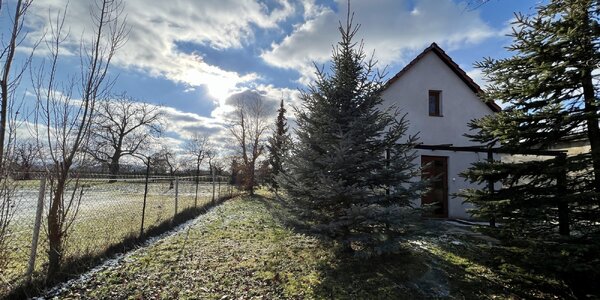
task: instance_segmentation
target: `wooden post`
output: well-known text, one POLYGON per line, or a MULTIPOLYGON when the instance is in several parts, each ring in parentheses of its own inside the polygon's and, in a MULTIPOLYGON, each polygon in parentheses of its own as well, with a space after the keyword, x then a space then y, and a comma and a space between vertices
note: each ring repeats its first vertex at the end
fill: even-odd
POLYGON ((146 170, 145 185, 143 200, 142 215, 140 231, 140 233, 139 237, 142 238, 143 234, 144 226, 145 213, 147 197, 148 188, 148 184, 150 169, 150 158, 147 158, 146 166, 147 166, 146 170))
POLYGON ((562 153, 556 157, 557 162, 557 166, 561 168, 561 170, 558 175, 556 183, 557 187, 557 191, 556 195, 557 199, 559 228, 559 234, 565 236, 570 236, 569 219, 569 210, 568 203, 565 197, 567 194, 567 181, 566 158, 566 154, 562 153))
POLYGON ((195 182, 195 191, 194 204, 194 208, 197 208, 198 193, 199 181, 199 165, 197 165, 196 175, 195 182))
POLYGON ((37 205, 35 221, 33 231, 32 241, 30 254, 27 271, 26 275, 27 283, 31 283, 32 278, 32 274, 35 268, 35 261, 36 259, 39 236, 44 205, 45 191, 46 181, 46 177, 43 177, 40 182, 37 205))
POLYGON ((212 177, 212 202, 214 205, 215 201, 215 190, 216 186, 215 177, 215 168, 213 167, 211 167, 212 177))
MULTIPOLYGON (((491 145, 488 147, 487 156, 487 160, 489 163, 493 163, 494 160, 493 155, 493 151, 491 145)), ((488 190, 491 196, 495 192, 494 185, 494 181, 490 179, 489 181, 488 179, 488 190)), ((491 227, 496 227, 496 221, 495 216, 492 216, 489 221, 490 228, 491 227)))
POLYGON ((178 212, 178 193, 179 179, 180 178, 176 177, 175 182, 175 207, 174 218, 175 218, 178 212))

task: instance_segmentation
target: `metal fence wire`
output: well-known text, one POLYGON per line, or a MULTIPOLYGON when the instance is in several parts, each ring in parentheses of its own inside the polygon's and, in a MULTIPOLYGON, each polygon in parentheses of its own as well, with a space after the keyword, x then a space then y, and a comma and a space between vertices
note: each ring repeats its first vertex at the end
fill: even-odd
MULTIPOLYGON (((118 245, 131 238, 139 237, 151 229, 172 221, 182 214, 203 207, 220 198, 233 195, 234 189, 228 182, 230 178, 222 176, 191 176, 150 176, 147 181, 144 175, 114 177, 108 174, 81 174, 72 176, 66 188, 63 212, 69 227, 64 238, 63 261, 76 261, 80 258, 100 256, 111 247, 118 245)), ((25 281, 31 280, 31 276, 44 277, 47 264, 48 240, 47 214, 51 200, 54 181, 43 174, 29 174, 28 179, 4 179, 7 192, 3 192, 2 219, 7 221, 3 229, 0 245, 0 298, 25 281)))

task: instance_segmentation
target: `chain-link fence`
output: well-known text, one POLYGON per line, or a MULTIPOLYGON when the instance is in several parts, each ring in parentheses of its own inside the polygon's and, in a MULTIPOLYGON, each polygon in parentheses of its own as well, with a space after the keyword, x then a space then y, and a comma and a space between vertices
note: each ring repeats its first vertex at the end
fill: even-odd
MULTIPOLYGON (((179 177, 175 176, 113 176, 105 174, 86 174, 71 177, 66 189, 61 211, 66 229, 63 238, 63 245, 62 261, 65 267, 94 259, 126 247, 127 243, 135 242, 145 235, 152 234, 171 227, 178 221, 197 215, 200 211, 216 201, 233 195, 235 189, 228 184, 229 178, 220 176, 179 177)), ((41 280, 45 276, 47 267, 48 239, 48 216, 49 206, 53 198, 55 180, 48 178, 43 174, 29 174, 29 179, 5 179, 8 192, 3 197, 8 206, 2 208, 3 212, 11 212, 4 218, 9 220, 0 242, 0 270, 0 298, 15 288, 32 279, 41 280)))

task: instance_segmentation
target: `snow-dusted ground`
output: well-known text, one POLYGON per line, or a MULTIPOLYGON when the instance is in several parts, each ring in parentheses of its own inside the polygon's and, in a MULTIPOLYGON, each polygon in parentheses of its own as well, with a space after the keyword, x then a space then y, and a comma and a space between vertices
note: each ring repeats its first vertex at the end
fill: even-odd
POLYGON ((512 266, 514 253, 507 249, 495 245, 492 239, 465 226, 445 221, 426 221, 412 234, 406 236, 407 247, 398 254, 370 260, 341 256, 335 253, 333 245, 327 240, 288 228, 279 220, 288 216, 275 199, 255 199, 242 197, 216 207, 212 211, 169 232, 146 242, 144 246, 126 254, 116 256, 78 278, 50 289, 41 299, 120 298, 175 298, 179 297, 227 299, 332 298, 358 298, 423 299, 440 298, 463 299, 498 298, 565 298, 561 283, 524 273, 524 277, 513 272, 506 272, 505 267, 518 271, 519 263, 512 266))
POLYGON ((202 215, 197 218, 192 219, 162 234, 149 238, 137 248, 126 253, 121 253, 117 254, 112 257, 107 259, 102 263, 83 274, 78 277, 57 285, 45 291, 43 296, 32 298, 40 300, 52 298, 60 294, 77 284, 84 284, 90 280, 93 276, 95 274, 102 271, 111 269, 127 260, 127 258, 165 238, 181 233, 188 229, 202 219, 204 215, 202 215))
MULTIPOLYGON (((120 183, 113 184, 105 183, 84 188, 83 196, 81 200, 80 211, 89 211, 100 208, 105 208, 128 201, 142 200, 144 192, 144 185, 139 183, 124 184, 120 183)), ((25 187, 17 190, 14 199, 14 215, 13 219, 15 223, 30 222, 35 218, 39 192, 37 187, 25 187)), ((148 196, 163 196, 167 198, 175 198, 175 193, 174 189, 170 189, 168 183, 153 183, 149 185, 148 196)), ((195 194, 195 185, 189 184, 180 184, 179 193, 179 197, 193 197, 195 194)), ((210 196, 212 193, 212 184, 201 183, 198 189, 198 198, 210 196)), ((46 208, 50 195, 46 194, 46 208)))
MULTIPOLYGON (((75 286, 85 286, 93 277, 96 274, 103 271, 109 271, 123 263, 128 261, 128 258, 144 250, 162 240, 178 234, 182 234, 187 230, 194 226, 206 216, 202 215, 197 218, 190 220, 162 234, 148 239, 136 249, 128 252, 115 255, 94 268, 78 277, 57 285, 47 290, 43 296, 34 298, 39 300, 46 299, 50 299, 58 296, 75 286)), ((430 261, 427 265, 427 271, 418 278, 414 278, 411 282, 405 283, 417 289, 422 290, 425 294, 441 298, 449 297, 450 293, 449 281, 447 275, 441 270, 438 262, 434 261, 430 261)), ((450 234, 442 234, 436 238, 428 237, 430 238, 411 240, 409 243, 422 251, 429 252, 436 247, 436 243, 447 243, 459 246, 464 244, 455 236, 464 234, 473 235, 475 238, 480 236, 471 231, 462 229, 459 227, 471 227, 471 225, 449 221, 438 221, 446 226, 450 234)))

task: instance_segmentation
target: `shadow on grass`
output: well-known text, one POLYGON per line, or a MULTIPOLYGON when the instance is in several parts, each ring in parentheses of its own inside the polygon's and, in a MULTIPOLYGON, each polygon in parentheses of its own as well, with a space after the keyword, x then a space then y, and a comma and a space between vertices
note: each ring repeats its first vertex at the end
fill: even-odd
POLYGON ((323 279, 314 288, 315 298, 324 299, 424 299, 433 294, 443 294, 445 288, 436 282, 427 282, 419 279, 430 276, 433 271, 423 258, 410 250, 406 250, 399 253, 369 258, 360 258, 344 253, 338 253, 334 261, 321 264, 319 268, 323 279))
POLYGON ((276 221, 296 233, 310 236, 316 239, 321 247, 325 248, 330 255, 325 259, 316 259, 316 269, 320 279, 310 286, 316 299, 423 299, 428 298, 432 295, 445 295, 446 287, 439 284, 437 271, 430 266, 423 254, 411 250, 408 246, 401 249, 398 253, 368 258, 354 256, 352 253, 343 252, 338 244, 329 237, 321 234, 305 221, 300 210, 296 210, 293 204, 281 200, 276 197, 256 197, 264 205, 276 221))
POLYGON ((24 283, 18 286, 8 294, 4 295, 5 299, 25 299, 37 296, 43 293, 44 289, 76 277, 88 271, 99 264, 106 259, 120 253, 124 253, 141 245, 150 238, 158 236, 192 219, 204 214, 210 209, 226 201, 239 195, 240 194, 234 194, 221 197, 213 202, 209 202, 197 207, 192 207, 184 209, 175 216, 145 230, 142 236, 132 234, 125 238, 120 243, 114 244, 106 248, 98 254, 92 255, 85 255, 74 258, 67 259, 62 263, 61 268, 57 276, 48 281, 45 280, 45 270, 34 272, 31 283, 24 283))
MULTIPOLYGON (((523 241, 507 240, 497 245, 470 235, 454 235, 450 233, 449 239, 444 228, 433 228, 437 236, 429 234, 429 240, 437 240, 435 247, 430 249, 429 253, 449 275, 454 296, 465 298, 488 298, 499 297, 523 299, 546 299, 550 298, 569 299, 577 299, 598 298, 597 284, 600 270, 598 246, 592 246, 588 243, 572 243, 576 240, 557 242, 523 241)), ((491 232, 483 230, 491 236, 495 236, 491 232)))
POLYGON ((600 242, 592 240, 565 239, 560 241, 518 240, 508 240, 501 246, 493 247, 488 250, 486 263, 491 268, 495 268, 503 277, 510 278, 515 290, 525 297, 531 297, 528 291, 536 289, 541 292, 542 297, 557 296, 562 299, 600 299, 600 290, 597 285, 600 280, 600 242))
POLYGON ((598 298, 597 283, 600 277, 600 247, 591 243, 572 240, 568 242, 542 244, 524 241, 495 245, 473 235, 448 231, 453 226, 443 222, 424 222, 415 226, 422 227, 405 237, 407 241, 424 243, 423 247, 407 243, 399 253, 372 258, 359 258, 347 253, 341 252, 331 238, 321 235, 302 219, 302 215, 295 211, 293 204, 274 197, 258 198, 277 221, 294 232, 315 237, 332 255, 327 260, 319 261, 316 267, 321 279, 312 288, 316 298, 348 299, 357 298, 419 299, 452 297, 468 299, 514 298, 523 299, 543 299, 550 298, 571 299, 598 298))

